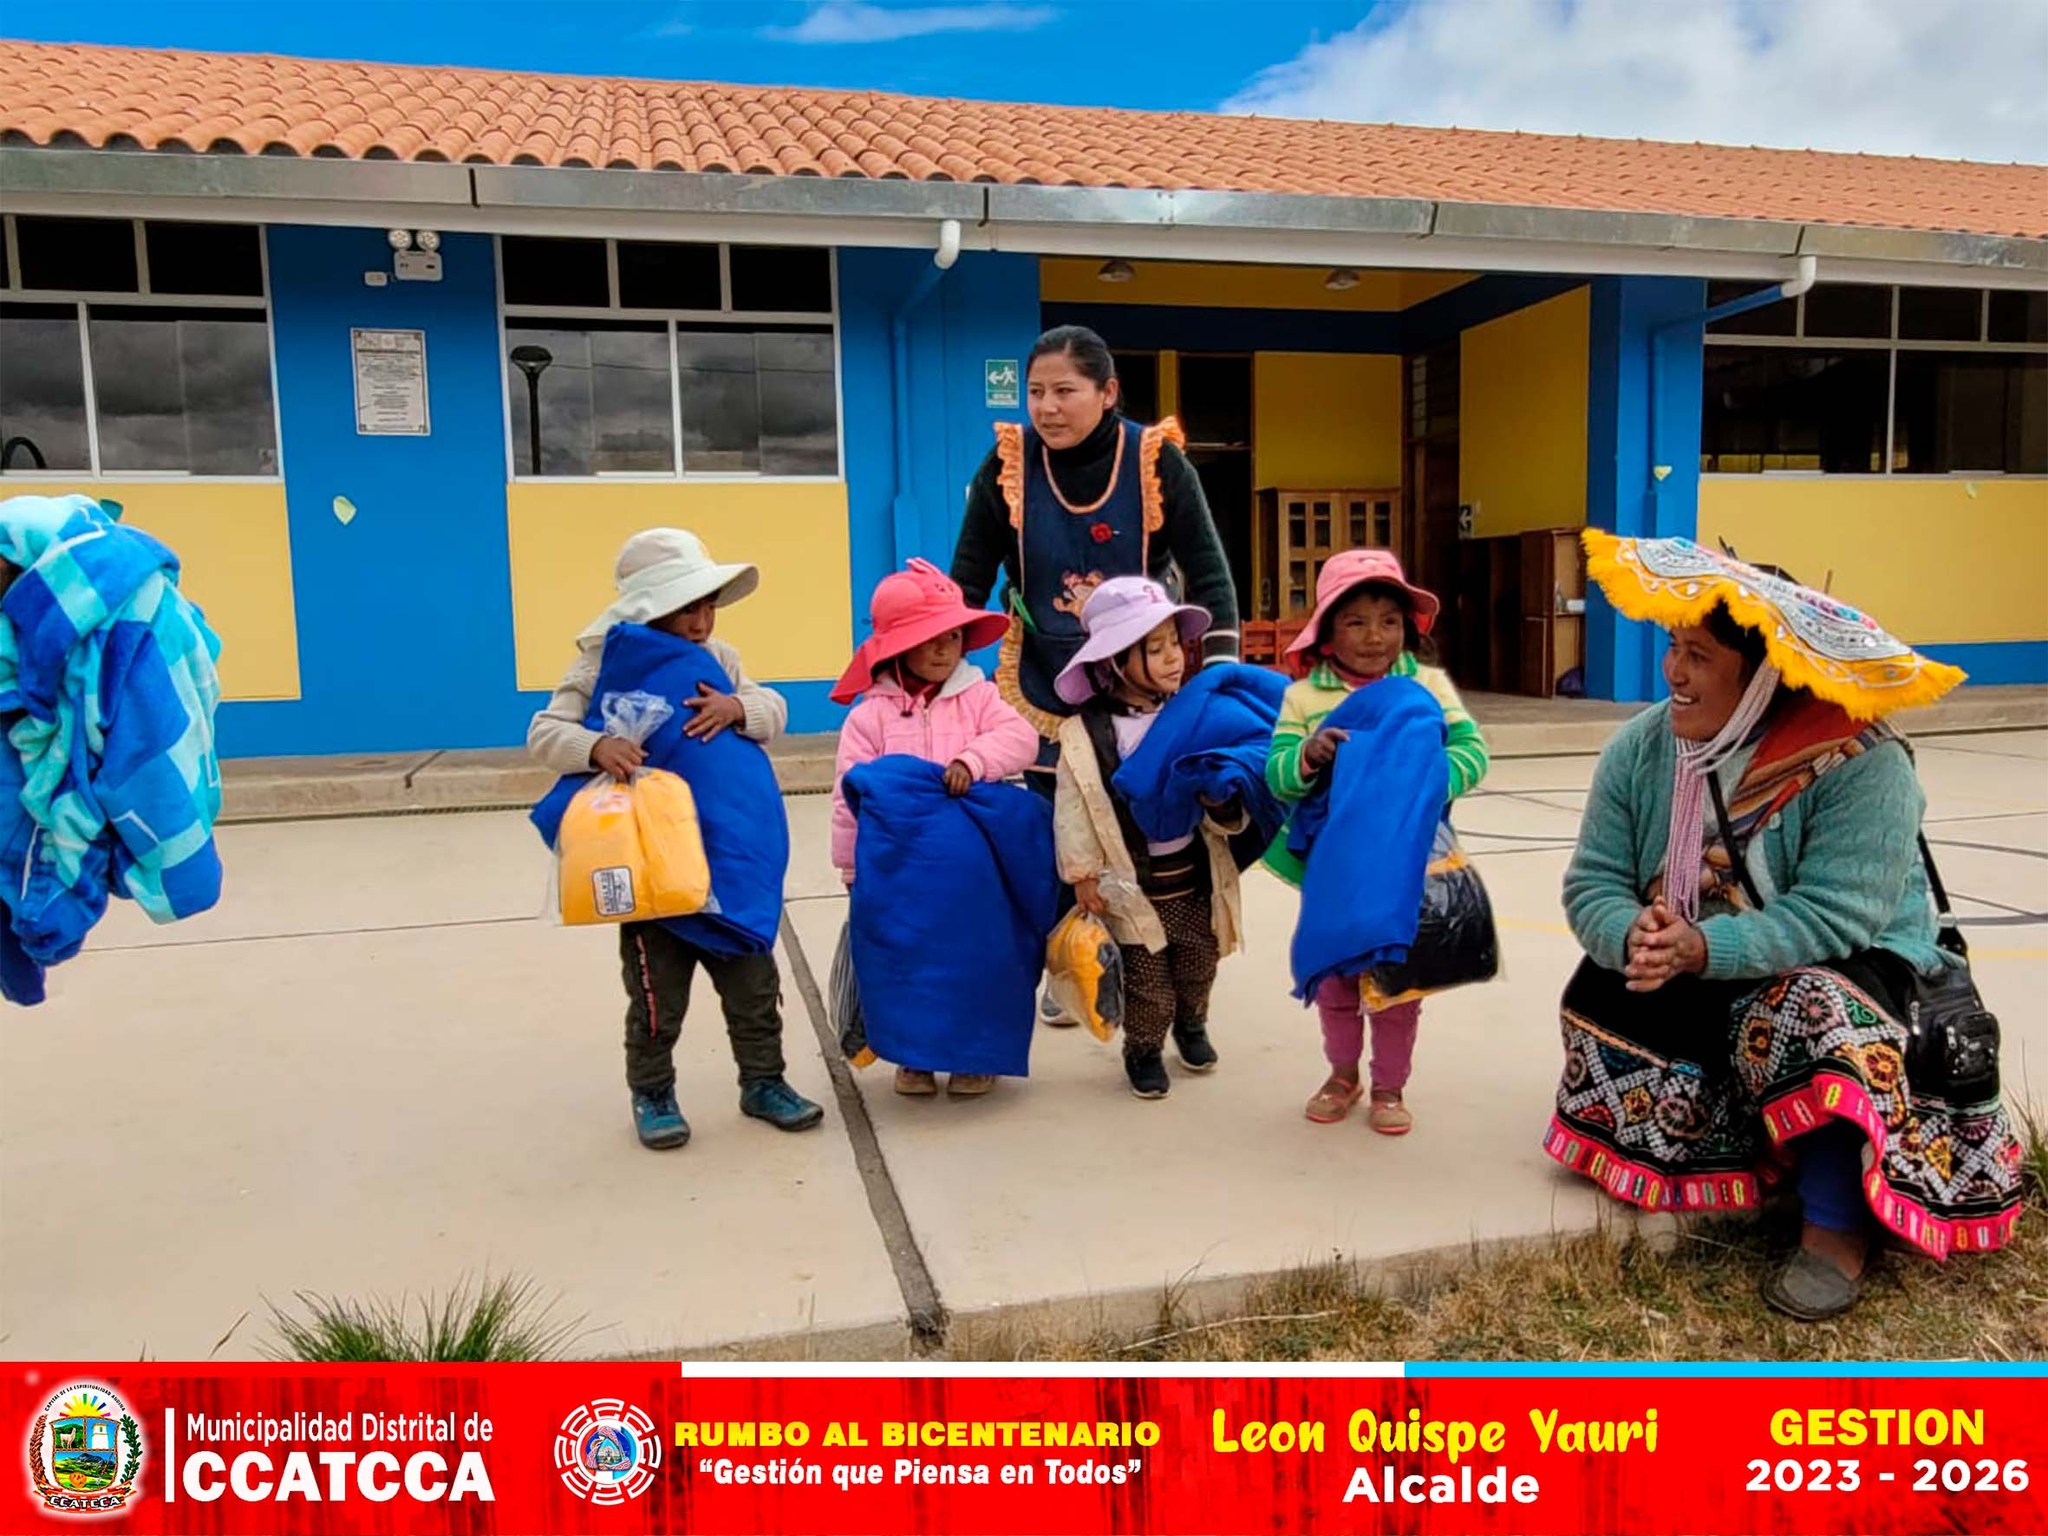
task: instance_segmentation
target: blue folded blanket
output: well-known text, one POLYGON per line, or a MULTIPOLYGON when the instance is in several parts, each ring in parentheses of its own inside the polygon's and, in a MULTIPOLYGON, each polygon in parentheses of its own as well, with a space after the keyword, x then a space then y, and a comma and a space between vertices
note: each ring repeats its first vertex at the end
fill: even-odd
POLYGON ((1134 822, 1150 842, 1170 842, 1194 833, 1204 816, 1203 795, 1219 803, 1239 798, 1263 841, 1271 838, 1287 820, 1287 809, 1267 787, 1264 766, 1288 680, 1268 668, 1221 662, 1202 669, 1164 705, 1148 733, 1113 776, 1113 787, 1128 803, 1134 822))
POLYGON ((1037 987, 1060 894, 1053 853, 1050 803, 1015 785, 978 783, 963 797, 946 794, 941 765, 893 754, 853 768, 845 775, 842 792, 859 825, 849 919, 850 946, 869 1047, 884 1060, 919 1070, 1026 1077, 1037 987))
POLYGON ((1403 960, 1415 939, 1430 848, 1448 796, 1446 729, 1441 707, 1425 687, 1410 678, 1390 677, 1353 691, 1321 724, 1350 732, 1318 789, 1296 807, 1289 829, 1287 846, 1306 861, 1291 957, 1296 996, 1308 1000, 1327 977, 1360 975, 1375 965, 1403 960))
MULTIPOLYGON (((711 899, 704 910, 685 917, 661 920, 664 927, 706 952, 725 957, 771 952, 778 932, 789 849, 787 818, 773 767, 761 745, 728 728, 706 742, 683 734, 694 713, 680 707, 645 743, 648 765, 675 773, 689 783, 696 805, 711 883, 711 899)), ((687 640, 642 625, 622 624, 608 634, 585 726, 603 731, 602 703, 608 695, 641 690, 676 703, 696 696, 699 682, 729 693, 733 682, 710 651, 687 640)), ((569 802, 593 775, 564 776, 533 810, 530 819, 552 849, 569 802)))

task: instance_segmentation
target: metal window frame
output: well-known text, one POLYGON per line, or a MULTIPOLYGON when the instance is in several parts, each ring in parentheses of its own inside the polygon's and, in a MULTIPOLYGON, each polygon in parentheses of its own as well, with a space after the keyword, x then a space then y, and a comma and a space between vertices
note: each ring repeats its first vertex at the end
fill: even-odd
POLYGON ((718 310, 626 307, 619 303, 618 236, 572 237, 604 240, 611 302, 608 306, 513 304, 504 300, 503 232, 492 235, 507 484, 589 484, 618 482, 843 485, 846 477, 846 449, 843 345, 837 247, 827 246, 830 311, 741 311, 731 308, 731 241, 715 241, 719 252, 721 306, 718 310), (585 475, 550 475, 521 472, 513 436, 508 331, 521 321, 625 320, 664 324, 668 340, 673 468, 669 471, 610 472, 585 475), (693 471, 685 464, 683 408, 678 335, 681 329, 694 324, 795 327, 831 336, 835 418, 835 469, 831 474, 785 475, 745 471, 693 471))
MULTIPOLYGON (((90 466, 83 478, 108 483, 280 484, 284 481, 283 440, 276 340, 266 224, 250 225, 257 231, 261 292, 258 296, 166 295, 149 291, 145 217, 130 217, 137 262, 137 290, 35 289, 21 287, 14 213, 4 219, 6 287, 0 298, 11 303, 69 304, 76 309, 90 466), (104 470, 95 373, 90 346, 90 312, 93 305, 113 307, 260 312, 263 318, 276 469, 272 473, 247 475, 197 474, 180 470, 104 470)), ((9 469, 4 478, 10 481, 65 482, 82 478, 79 470, 9 469)))

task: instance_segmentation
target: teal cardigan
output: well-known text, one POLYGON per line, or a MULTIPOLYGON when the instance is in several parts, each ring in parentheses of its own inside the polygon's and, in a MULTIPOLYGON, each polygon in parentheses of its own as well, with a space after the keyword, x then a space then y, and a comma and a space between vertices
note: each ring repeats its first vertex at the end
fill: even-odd
MULTIPOLYGON (((1897 954, 1924 974, 1935 974, 1948 961, 1935 943, 1936 916, 1916 845, 1925 801, 1912 760, 1901 744, 1886 742, 1831 769, 1757 830, 1746 860, 1765 900, 1761 910, 1709 915, 1699 925, 1709 951, 1705 975, 1713 979, 1762 979, 1876 947, 1897 954)), ((1618 971, 1624 967, 1626 930, 1644 904, 1642 894, 1661 869, 1667 841, 1675 752, 1666 701, 1643 710, 1620 729, 1599 758, 1563 892, 1567 919, 1579 943, 1598 966, 1618 971)), ((1727 771, 1722 788, 1731 793, 1736 774, 1727 771)))

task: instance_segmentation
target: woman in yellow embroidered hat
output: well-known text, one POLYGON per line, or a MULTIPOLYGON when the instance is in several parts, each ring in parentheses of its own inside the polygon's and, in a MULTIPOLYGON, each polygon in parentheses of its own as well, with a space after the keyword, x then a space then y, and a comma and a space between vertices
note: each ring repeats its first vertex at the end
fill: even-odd
POLYGON ((1565 1064, 1545 1149, 1641 1209, 1752 1210, 1767 1186, 1789 1177, 1804 1218, 1799 1249, 1763 1286, 1767 1303, 1802 1321, 1835 1316, 1856 1303, 1878 1235, 1886 1231, 1934 1259, 2006 1243, 2019 1214, 2020 1150, 1997 1094, 1995 1028, 1973 1004, 1960 934, 1937 908, 1938 874, 1919 834, 1925 799, 1905 739, 1880 717, 1945 693, 1963 674, 1919 656, 1856 611, 1782 577, 1678 539, 1634 540, 1588 531, 1589 571, 1622 614, 1663 624, 1672 638, 1662 668, 1671 696, 1628 721, 1600 757, 1563 890, 1568 921, 1587 955, 1561 1001, 1565 1064), (1963 1021, 1946 1042, 1911 1036, 1917 1006, 1963 1021))
POLYGON ((1082 644, 1081 610, 1089 594, 1106 579, 1122 576, 1152 577, 1176 598, 1208 611, 1214 624, 1202 640, 1203 661, 1235 659, 1238 653, 1237 603, 1232 575, 1196 471, 1181 451, 1178 424, 1141 425, 1119 414, 1120 387, 1111 354, 1100 336, 1082 326, 1062 326, 1042 334, 1026 362, 1030 424, 997 423, 997 443, 972 480, 950 572, 972 607, 985 606, 1000 573, 1006 578, 1004 606, 1012 621, 999 656, 996 685, 1047 742, 1033 785, 1049 795, 1058 727, 1075 709, 1058 695, 1053 681, 1082 644))

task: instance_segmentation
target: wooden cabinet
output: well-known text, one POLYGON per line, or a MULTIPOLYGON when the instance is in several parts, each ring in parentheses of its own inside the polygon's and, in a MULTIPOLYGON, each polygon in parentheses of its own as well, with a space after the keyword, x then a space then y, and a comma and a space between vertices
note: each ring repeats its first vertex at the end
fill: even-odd
POLYGON ((1545 698, 1555 696, 1560 677, 1584 664, 1584 606, 1586 579, 1578 528, 1564 528, 1461 541, 1456 613, 1458 647, 1453 669, 1461 684, 1477 689, 1545 698))
POLYGON ((1356 547, 1398 548, 1400 494, 1398 488, 1300 490, 1265 488, 1259 492, 1257 525, 1253 541, 1254 618, 1275 621, 1303 618, 1314 606, 1316 581, 1322 566, 1333 553, 1356 547))

